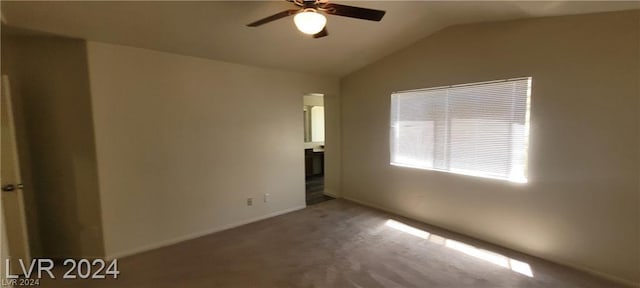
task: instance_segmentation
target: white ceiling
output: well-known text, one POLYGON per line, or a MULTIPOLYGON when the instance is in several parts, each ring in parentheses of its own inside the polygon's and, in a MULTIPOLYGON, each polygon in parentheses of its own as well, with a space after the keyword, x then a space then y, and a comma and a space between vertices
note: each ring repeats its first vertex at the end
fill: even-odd
POLYGON ((245 25, 263 17, 291 8, 293 4, 283 1, 261 1, 137 2, 1 2, 2 18, 7 25, 96 41, 126 45, 232 62, 288 70, 340 76, 345 75, 448 26, 466 23, 632 9, 640 9, 640 2, 599 2, 557 1, 547 2, 535 1, 531 2, 515 1, 492 2, 472 1, 336 1, 336 3, 386 10, 387 14, 380 23, 333 16, 328 16, 329 37, 313 39, 297 31, 291 18, 282 19, 257 28, 250 28, 245 25))

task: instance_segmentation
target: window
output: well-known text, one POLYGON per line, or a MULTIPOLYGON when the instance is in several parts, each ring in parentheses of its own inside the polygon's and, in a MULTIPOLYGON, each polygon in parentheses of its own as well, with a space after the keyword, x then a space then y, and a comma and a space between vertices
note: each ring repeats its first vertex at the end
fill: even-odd
POLYGON ((529 139, 529 112, 532 79, 530 77, 504 80, 399 92, 393 93, 391 97, 391 126, 390 135, 391 165, 450 172, 452 173, 500 179, 516 182, 527 183, 527 155, 529 139))

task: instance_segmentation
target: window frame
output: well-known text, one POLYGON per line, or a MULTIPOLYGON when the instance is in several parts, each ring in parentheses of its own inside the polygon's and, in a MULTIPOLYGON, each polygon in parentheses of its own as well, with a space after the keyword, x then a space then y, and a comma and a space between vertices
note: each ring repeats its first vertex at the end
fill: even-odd
MULTIPOLYGON (((530 132, 531 120, 531 102, 533 86, 533 76, 521 77, 497 80, 477 82, 461 84, 440 86, 418 89, 396 91, 392 92, 390 97, 389 124, 389 162, 391 166, 403 167, 422 170, 443 172, 456 175, 462 175, 493 179, 517 183, 528 183, 529 179, 529 164, 530 140, 531 136, 530 132), (524 120, 524 141, 523 143, 524 165, 522 173, 523 178, 513 178, 508 175, 504 176, 498 176, 492 175, 488 172, 476 171, 465 169, 455 168, 451 168, 451 163, 450 151, 445 152, 446 156, 444 160, 446 163, 446 169, 435 167, 436 157, 434 157, 432 167, 426 167, 404 163, 394 162, 394 125, 393 112, 394 106, 393 102, 394 96, 404 93, 416 93, 437 90, 446 90, 449 94, 449 89, 461 87, 476 86, 506 82, 522 81, 527 80, 525 113, 524 120)), ((447 123, 445 148, 448 150, 451 136, 451 118, 448 117, 448 109, 447 109, 445 118, 447 123)), ((509 166, 512 166, 513 157, 509 157, 510 162, 509 166)), ((509 150, 513 149, 513 145, 509 145, 509 150)), ((448 107, 448 97, 446 105, 448 107)), ((509 139, 514 139, 510 135, 509 139)))

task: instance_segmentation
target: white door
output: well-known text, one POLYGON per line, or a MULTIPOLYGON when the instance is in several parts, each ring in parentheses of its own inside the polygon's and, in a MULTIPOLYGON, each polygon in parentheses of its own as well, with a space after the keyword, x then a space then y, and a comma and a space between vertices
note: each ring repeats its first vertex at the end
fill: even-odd
MULTIPOLYGON (((18 160, 18 152, 16 143, 15 130, 8 75, 2 75, 0 109, 1 123, 0 132, 1 136, 0 157, 1 162, 0 171, 0 180, 3 220, 2 232, 6 238, 0 237, 0 241, 6 240, 6 244, 0 245, 7 248, 7 254, 0 256, 4 266, 5 259, 9 258, 11 262, 11 270, 12 274, 20 274, 18 259, 22 259, 23 262, 28 263, 31 261, 27 231, 21 178, 18 160)), ((5 274, 4 270, 0 273, 5 274)))

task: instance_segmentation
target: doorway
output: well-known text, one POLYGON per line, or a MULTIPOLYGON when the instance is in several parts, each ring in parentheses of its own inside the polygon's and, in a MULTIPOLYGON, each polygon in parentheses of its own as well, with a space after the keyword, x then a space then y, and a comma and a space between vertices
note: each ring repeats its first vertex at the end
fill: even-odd
POLYGON ((31 259, 27 229, 23 191, 22 179, 20 171, 15 129, 13 107, 10 94, 9 79, 6 75, 2 75, 0 85, 0 134, 2 140, 0 144, 0 191, 0 259, 3 276, 0 279, 4 277, 7 271, 22 271, 18 264, 20 260, 25 263, 30 263, 31 259), (7 258, 10 260, 9 267, 5 267, 7 258))
POLYGON ((311 205, 334 199, 324 194, 325 158, 324 154, 325 148, 325 125, 324 98, 323 94, 314 93, 303 96, 303 114, 304 136, 305 174, 305 188, 306 204, 311 205))

